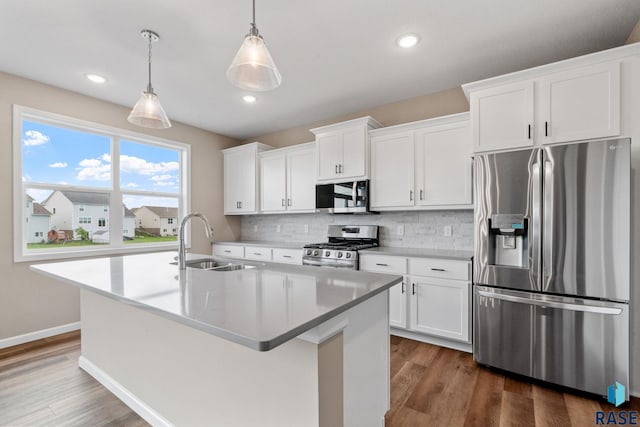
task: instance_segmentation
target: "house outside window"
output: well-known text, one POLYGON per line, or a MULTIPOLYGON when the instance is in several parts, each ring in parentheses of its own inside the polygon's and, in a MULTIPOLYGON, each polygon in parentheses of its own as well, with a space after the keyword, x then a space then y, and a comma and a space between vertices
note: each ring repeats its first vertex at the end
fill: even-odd
POLYGON ((168 218, 168 224, 173 224, 174 219, 172 218, 168 218))
POLYGON ((14 240, 14 260, 19 261, 113 254, 176 248, 177 238, 138 234, 136 226, 138 222, 134 211, 144 205, 160 206, 164 209, 174 209, 181 217, 189 206, 188 177, 190 152, 189 145, 14 105, 14 226, 18 236, 25 236, 14 240), (43 237, 38 243, 33 242, 33 227, 27 228, 31 218, 28 214, 30 198, 49 216, 49 230, 34 237, 43 237), (62 236, 55 239, 44 239, 44 234, 62 236))

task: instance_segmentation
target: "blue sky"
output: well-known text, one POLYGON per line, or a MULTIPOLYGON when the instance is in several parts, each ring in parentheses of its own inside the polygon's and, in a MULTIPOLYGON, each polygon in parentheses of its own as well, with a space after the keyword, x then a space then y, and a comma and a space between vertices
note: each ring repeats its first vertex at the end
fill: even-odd
MULTIPOLYGON (((69 185, 111 188, 111 150, 109 137, 23 120, 22 150, 23 158, 23 181, 28 182, 37 182, 69 185)), ((123 190, 148 191, 171 193, 178 193, 179 151, 122 140, 120 145, 121 185, 123 190)))

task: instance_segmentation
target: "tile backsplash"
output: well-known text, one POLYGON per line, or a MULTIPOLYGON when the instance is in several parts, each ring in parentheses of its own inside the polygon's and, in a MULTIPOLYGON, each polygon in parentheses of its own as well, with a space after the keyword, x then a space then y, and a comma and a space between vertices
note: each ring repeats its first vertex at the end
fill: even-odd
POLYGON ((452 250, 473 250, 473 210, 450 210, 448 211, 415 211, 387 212, 369 215, 335 215, 315 213, 311 214, 255 215, 243 216, 241 220, 241 240, 252 240, 312 243, 326 241, 327 228, 328 224, 363 225, 380 225, 379 235, 381 246, 396 247, 445 249, 452 250), (445 226, 451 226, 451 236, 444 236, 445 226), (398 234, 399 225, 405 229, 403 235, 398 234))

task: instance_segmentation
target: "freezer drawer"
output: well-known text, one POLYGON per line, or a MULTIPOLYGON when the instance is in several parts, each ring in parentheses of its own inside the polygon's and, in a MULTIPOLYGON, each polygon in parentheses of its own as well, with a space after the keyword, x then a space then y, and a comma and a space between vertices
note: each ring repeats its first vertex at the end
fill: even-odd
POLYGON ((474 359, 479 363, 503 369, 553 383, 601 395, 606 395, 608 386, 617 381, 625 385, 628 399, 629 371, 629 319, 628 304, 545 295, 516 291, 499 290, 495 288, 474 286, 474 334, 473 347, 474 359))

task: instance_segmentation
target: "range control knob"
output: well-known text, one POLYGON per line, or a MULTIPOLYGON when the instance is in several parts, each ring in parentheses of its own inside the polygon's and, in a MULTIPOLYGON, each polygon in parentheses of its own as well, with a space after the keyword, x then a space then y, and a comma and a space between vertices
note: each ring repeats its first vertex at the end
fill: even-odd
POLYGON ((306 255, 311 255, 312 251, 311 250, 307 250, 306 253, 306 255))
POLYGON ((325 251, 325 257, 329 257, 330 255, 330 251, 325 251))
POLYGON ((351 253, 349 252, 347 252, 345 256, 347 259, 351 258, 351 253))
POLYGON ((314 256, 317 256, 319 254, 318 250, 314 250, 313 253, 314 256))
POLYGON ((337 256, 338 258, 342 258, 343 254, 342 252, 338 252, 337 256))

